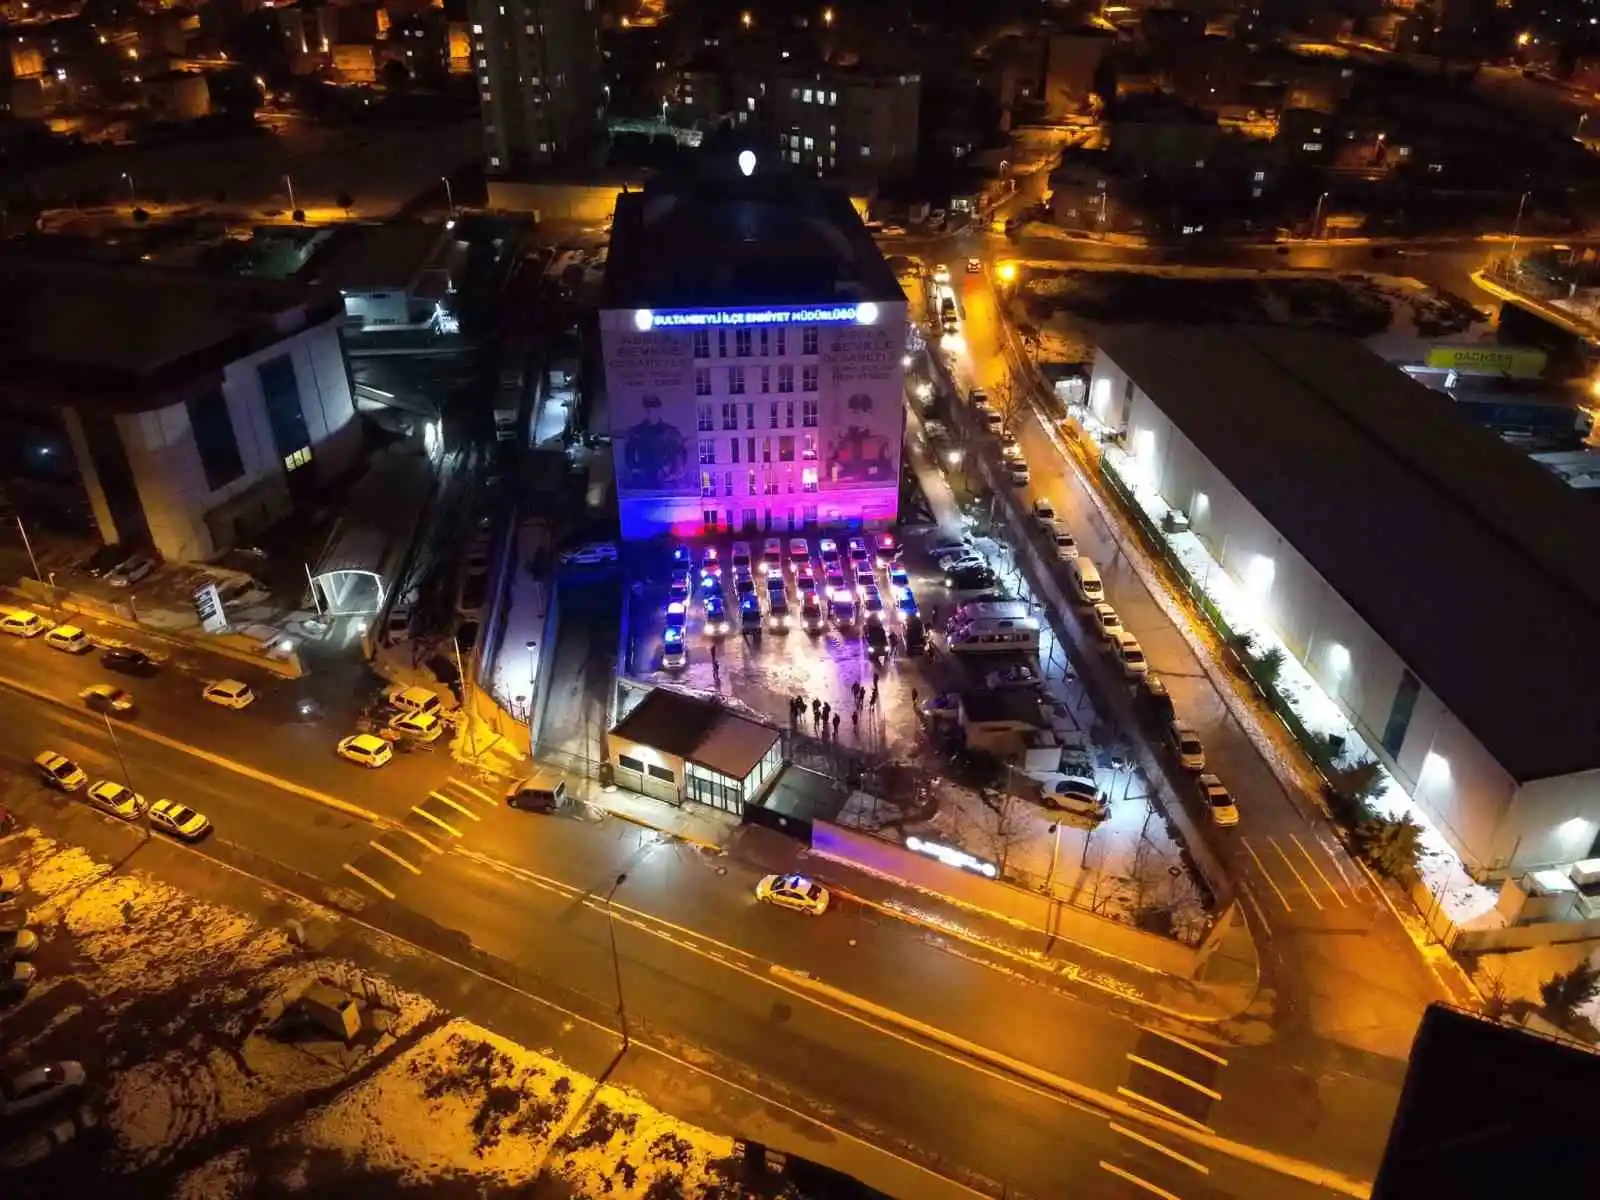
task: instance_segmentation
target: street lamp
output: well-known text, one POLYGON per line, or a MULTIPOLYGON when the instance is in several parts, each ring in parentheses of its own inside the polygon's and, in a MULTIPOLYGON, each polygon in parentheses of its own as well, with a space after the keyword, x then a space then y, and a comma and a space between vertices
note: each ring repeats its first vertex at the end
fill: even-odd
POLYGON ((447 206, 451 217, 454 217, 456 212, 453 197, 452 185, 448 176, 441 175, 441 180, 444 186, 447 198, 447 206))
POLYGON ((1525 206, 1531 194, 1531 191, 1524 191, 1521 195, 1513 226, 1509 256, 1514 258, 1520 234, 1520 223, 1524 214, 1525 206))
POLYGON ((1330 194, 1326 191, 1320 194, 1316 207, 1310 232, 1310 236, 1314 239, 1320 236, 1320 230, 1324 205, 1330 194))
POLYGON ((620 962, 617 949, 612 901, 617 890, 627 879, 626 873, 619 873, 605 898, 611 955, 613 963, 618 1015, 622 1042, 622 1048, 625 1052, 630 1043, 628 1031, 620 973, 620 962))
POLYGON ((293 186, 292 179, 290 175, 286 173, 282 176, 287 190, 291 214, 299 208, 296 203, 293 186))
POLYGON ((452 633, 452 643, 458 671, 458 677, 461 681, 463 706, 466 710, 466 717, 469 740, 469 759, 477 759, 476 740, 476 718, 471 696, 471 680, 464 668, 458 637, 452 633))
POLYGON ((131 173, 124 171, 121 175, 122 179, 127 182, 130 194, 130 201, 134 208, 138 207, 135 181, 131 173))
MULTIPOLYGON (((109 712, 101 711, 106 730, 121 771, 124 783, 131 794, 138 795, 132 783, 131 775, 120 747, 120 743, 115 733, 109 712)), ((152 835, 148 806, 146 805, 141 814, 144 839, 148 840, 152 835)))
POLYGON ((528 652, 530 679, 530 690, 532 689, 536 676, 536 661, 535 654, 537 644, 535 640, 530 639, 525 643, 525 647, 528 652))

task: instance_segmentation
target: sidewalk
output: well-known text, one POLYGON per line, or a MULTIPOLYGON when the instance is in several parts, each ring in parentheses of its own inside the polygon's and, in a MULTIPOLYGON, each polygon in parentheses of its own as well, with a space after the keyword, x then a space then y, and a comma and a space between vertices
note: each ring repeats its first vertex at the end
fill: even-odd
POLYGON ((569 786, 573 797, 628 822, 668 835, 708 851, 722 852, 740 826, 740 817, 691 802, 680 807, 613 786, 609 789, 592 780, 572 780, 569 776, 569 786))

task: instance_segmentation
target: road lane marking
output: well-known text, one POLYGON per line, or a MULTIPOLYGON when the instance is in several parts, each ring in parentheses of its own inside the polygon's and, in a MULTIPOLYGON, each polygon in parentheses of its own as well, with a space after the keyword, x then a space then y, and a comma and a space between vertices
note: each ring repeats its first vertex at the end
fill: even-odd
POLYGON ((444 854, 444 849, 428 840, 420 834, 403 826, 395 826, 395 832, 407 835, 431 851, 436 854, 444 854))
POLYGON ((1099 1166, 1107 1172, 1139 1187, 1162 1200, 1182 1200, 1178 1196, 1134 1174, 1104 1160, 1099 1160, 1099 1166))
POLYGON ((1227 1059, 1207 1049, 1176 1035, 1151 1026, 1142 1027, 1148 1032, 1172 1042, 1194 1053, 1209 1059, 1223 1066, 1229 1065, 1227 1059))
POLYGON ((396 894, 347 862, 342 869, 356 877, 390 900, 396 900, 396 894))
POLYGON ((1276 838, 1269 835, 1268 841, 1306 893, 1307 897, 1319 911, 1324 911, 1324 906, 1311 889, 1305 879, 1298 872, 1276 838))
POLYGON ((1287 911, 1293 911, 1292 906, 1282 890, 1267 870, 1251 845, 1248 838, 1240 838, 1241 843, 1276 894, 1287 911))
POLYGON ((1250 905, 1267 936, 1270 938, 1272 932, 1271 927, 1259 903, 1254 896, 1253 891, 1244 880, 1240 880, 1241 891, 1250 905))
POLYGON ((1112 1121, 1108 1125, 1113 1131, 1184 1164, 1204 1175, 1210 1175, 1209 1167, 1176 1151, 1153 1139, 1112 1121))
POLYGON ((1181 1083, 1217 1101, 1222 1100, 1222 1094, 1191 1079, 1178 1071, 1129 1052, 1125 1057, 1131 1062, 1181 1083))
POLYGON ((493 797, 477 788, 470 785, 454 777, 450 777, 448 782, 468 793, 491 805, 498 806, 499 802, 493 797))
POLYGON ((458 838, 462 836, 461 832, 438 817, 417 806, 412 806, 411 811, 432 822, 453 836, 458 838))
POLYGON ((1159 1112, 1164 1115, 1187 1126, 1209 1134, 1213 1132, 1209 1126, 1181 1112, 1153 1100, 1129 1088, 1118 1085, 1117 1093, 1159 1112))
POLYGON ((1327 887, 1334 898, 1342 908, 1348 906, 1337 889, 1315 861, 1295 834, 1291 833, 1290 837, 1312 868, 1327 887))
POLYGON ((421 875, 421 870, 394 851, 372 839, 368 844, 372 847, 415 875, 421 875))
POLYGON ((481 817, 467 808, 436 791, 429 792, 431 798, 437 799, 463 815, 475 821, 481 821, 481 817))
POLYGON ((1341 854, 1318 833, 1314 835, 1317 841, 1328 855, 1331 861, 1353 895, 1358 895, 1371 891, 1361 879, 1353 878, 1346 870, 1341 860, 1341 854))

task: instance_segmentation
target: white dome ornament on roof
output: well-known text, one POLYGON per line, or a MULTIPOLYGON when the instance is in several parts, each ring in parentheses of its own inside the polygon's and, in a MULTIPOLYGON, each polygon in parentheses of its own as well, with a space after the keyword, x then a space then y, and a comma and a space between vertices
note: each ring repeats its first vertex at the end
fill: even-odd
POLYGON ((756 155, 751 149, 745 149, 740 151, 737 157, 737 163, 743 176, 750 177, 754 172, 756 165, 756 155))

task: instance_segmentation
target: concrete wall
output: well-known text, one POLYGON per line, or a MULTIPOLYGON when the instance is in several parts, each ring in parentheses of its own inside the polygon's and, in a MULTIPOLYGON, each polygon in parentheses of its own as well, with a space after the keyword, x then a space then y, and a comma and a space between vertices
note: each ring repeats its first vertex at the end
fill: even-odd
POLYGON ((1038 894, 962 871, 895 845, 822 821, 813 822, 813 851, 948 897, 952 900, 1021 923, 1037 931, 1165 973, 1191 979, 1198 970, 1203 957, 1191 948, 1097 916, 1038 894))
POLYGON ((1206 541, 1226 572, 1246 590, 1266 621, 1343 711, 1399 782, 1428 813, 1470 866, 1486 870, 1546 863, 1555 844, 1546 813, 1573 807, 1573 795, 1551 792, 1547 804, 1513 806, 1517 785, 1423 681, 1404 738, 1393 755, 1381 745, 1407 667, 1381 637, 1224 477, 1136 386, 1129 390, 1127 375, 1103 354, 1097 357, 1089 394, 1089 407, 1102 422, 1125 431, 1125 447, 1136 458, 1136 477, 1189 516, 1194 532, 1206 541))
POLYGON ((497 211, 531 213, 539 220, 575 220, 598 223, 609 220, 613 214, 617 197, 625 187, 631 190, 642 190, 642 181, 596 185, 528 182, 490 179, 487 184, 489 209, 497 211))
POLYGON ((673 803, 682 803, 682 790, 686 781, 686 764, 682 758, 618 736, 614 731, 606 735, 606 759, 613 767, 618 786, 658 799, 673 803), (623 767, 618 759, 622 754, 640 760, 648 767, 652 765, 672 771, 675 781, 671 783, 623 767))

